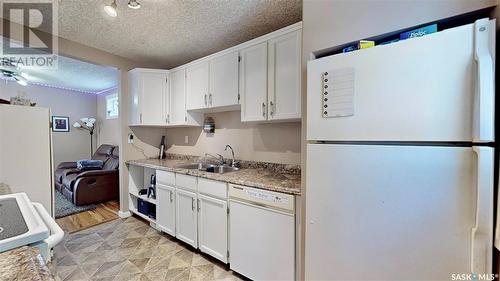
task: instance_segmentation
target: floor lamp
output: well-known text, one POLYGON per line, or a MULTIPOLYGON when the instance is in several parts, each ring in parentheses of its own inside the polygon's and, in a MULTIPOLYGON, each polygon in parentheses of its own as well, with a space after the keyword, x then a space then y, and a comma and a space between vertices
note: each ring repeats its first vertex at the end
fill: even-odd
POLYGON ((73 124, 73 127, 79 129, 87 130, 89 132, 90 136, 90 157, 92 157, 93 151, 93 135, 95 127, 96 121, 96 119, 94 118, 81 118, 81 119, 73 124))

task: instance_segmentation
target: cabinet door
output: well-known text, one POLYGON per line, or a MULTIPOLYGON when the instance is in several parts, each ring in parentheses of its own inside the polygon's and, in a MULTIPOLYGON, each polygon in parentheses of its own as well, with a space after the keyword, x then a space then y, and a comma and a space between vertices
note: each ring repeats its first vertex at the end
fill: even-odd
POLYGON ((266 42, 250 47, 241 51, 240 74, 241 113, 241 121, 256 121, 267 120, 267 93, 268 89, 267 82, 267 42, 266 42))
POLYGON ((209 62, 204 62, 202 63, 188 67, 186 71, 187 71, 186 85, 187 89, 187 109, 193 110, 194 109, 200 109, 208 107, 209 75, 209 62))
POLYGON ((196 193, 191 192, 180 189, 176 189, 176 237, 180 240, 196 248, 197 248, 197 206, 196 193))
POLYGON ((175 189, 172 187, 160 184, 157 184, 157 206, 156 219, 157 225, 159 229, 175 237, 175 189))
POLYGON ((166 74, 160 73, 145 72, 141 73, 140 88, 140 99, 142 120, 141 125, 165 125, 164 102, 164 98, 166 86, 166 74))
POLYGON ((269 40, 269 60, 268 91, 268 120, 297 119, 301 117, 301 31, 295 31, 273 39, 269 40))
POLYGON ((185 124, 186 122, 186 70, 182 69, 174 72, 171 72, 169 76, 170 78, 170 99, 169 106, 170 108, 168 117, 169 125, 185 124))
POLYGON ((141 124, 141 116, 139 88, 139 78, 140 74, 133 71, 129 71, 128 74, 129 93, 130 97, 129 103, 129 125, 133 126, 141 124))
POLYGON ((209 107, 218 107, 236 105, 238 104, 238 77, 239 79, 238 70, 239 63, 238 60, 238 52, 232 52, 232 53, 219 57, 215 58, 210 61, 210 88, 208 101, 209 107))
POLYGON ((227 201, 205 196, 200 194, 198 199, 199 225, 199 247, 201 251, 210 255, 220 260, 225 263, 227 263, 227 201))

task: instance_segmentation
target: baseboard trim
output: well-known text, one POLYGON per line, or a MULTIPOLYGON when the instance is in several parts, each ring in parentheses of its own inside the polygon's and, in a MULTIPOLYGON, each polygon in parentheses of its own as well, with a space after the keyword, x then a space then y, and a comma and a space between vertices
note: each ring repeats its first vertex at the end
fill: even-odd
POLYGON ((132 215, 130 211, 122 212, 123 211, 118 211, 118 216, 121 218, 127 218, 131 216, 132 215))

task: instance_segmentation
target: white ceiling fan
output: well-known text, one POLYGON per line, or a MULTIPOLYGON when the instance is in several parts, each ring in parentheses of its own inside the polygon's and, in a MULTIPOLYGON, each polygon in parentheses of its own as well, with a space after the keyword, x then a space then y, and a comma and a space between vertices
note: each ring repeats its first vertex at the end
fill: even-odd
POLYGON ((3 62, 0 66, 0 74, 5 78, 16 81, 17 83, 23 86, 27 86, 28 84, 28 80, 29 76, 24 72, 22 72, 21 68, 18 66, 10 62, 3 62))

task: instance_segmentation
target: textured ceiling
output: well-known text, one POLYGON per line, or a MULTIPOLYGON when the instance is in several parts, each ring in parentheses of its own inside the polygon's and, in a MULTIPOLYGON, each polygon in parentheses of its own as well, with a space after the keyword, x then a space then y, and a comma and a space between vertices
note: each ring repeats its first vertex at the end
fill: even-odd
POLYGON ((114 18, 107 16, 102 9, 105 4, 109 4, 112 0, 59 0, 59 36, 77 42, 113 53, 147 65, 171 68, 249 40, 299 21, 302 15, 302 1, 290 0, 138 0, 142 5, 142 9, 134 10, 127 7, 128 0, 117 0, 118 8, 118 17, 114 18))
POLYGON ((118 70, 111 67, 97 65, 66 57, 60 56, 58 58, 58 69, 51 69, 31 67, 26 69, 21 70, 29 75, 28 82, 45 85, 92 93, 98 93, 117 86, 118 82, 118 70))
MULTIPOLYGON (((111 67, 98 65, 62 56, 58 56, 58 61, 57 68, 50 68, 34 66, 25 67, 20 64, 20 71, 28 75, 28 82, 32 84, 36 84, 74 90, 89 93, 98 93, 116 87, 118 83, 118 69, 111 67)), ((2 46, 4 37, 0 37, 0 49, 2 46)), ((0 65, 0 69, 4 69, 7 67, 0 65)), ((15 41, 12 45, 18 45, 15 41)), ((0 78, 5 79, 2 75, 0 78)))

